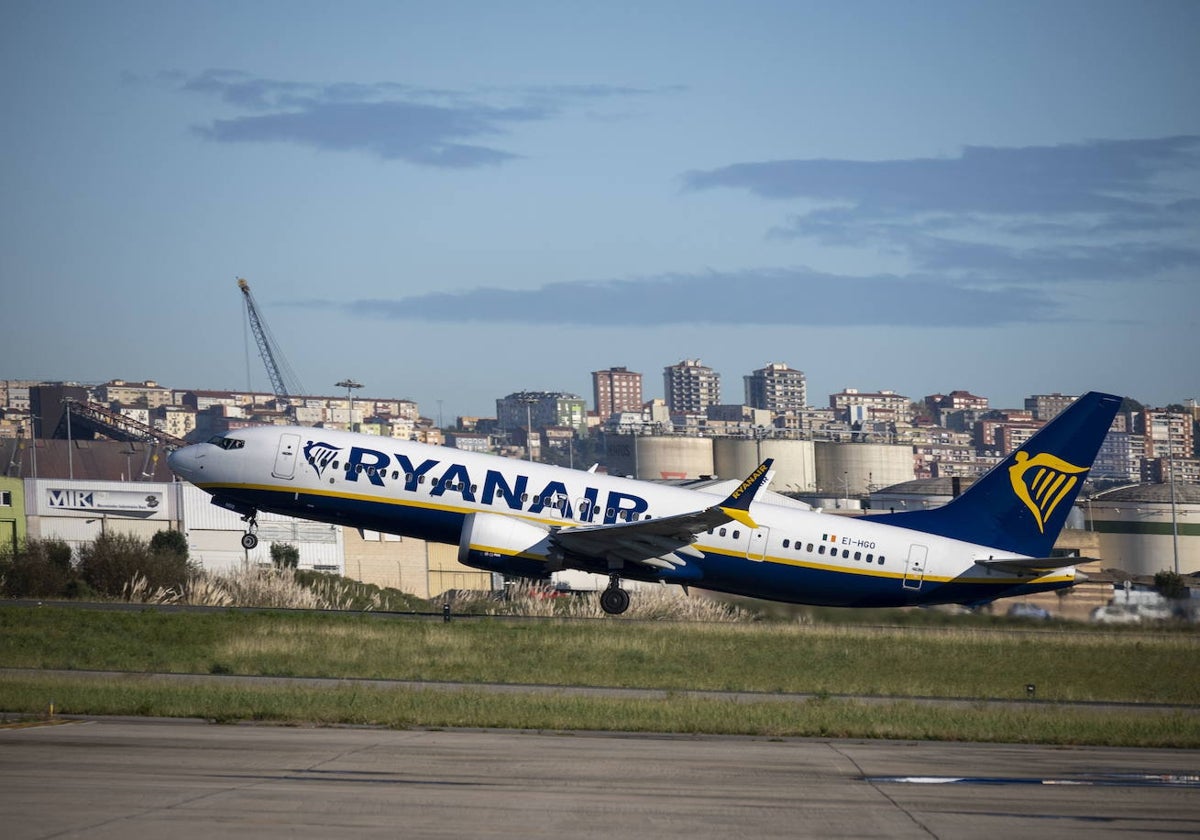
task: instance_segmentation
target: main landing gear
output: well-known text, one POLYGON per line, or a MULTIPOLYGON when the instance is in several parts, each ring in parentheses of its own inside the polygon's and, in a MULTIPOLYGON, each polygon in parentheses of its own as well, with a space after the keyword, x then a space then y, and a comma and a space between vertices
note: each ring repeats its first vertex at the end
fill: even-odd
POLYGON ((258 526, 257 519, 257 511, 252 510, 242 517, 242 521, 247 522, 247 532, 241 536, 241 545, 246 551, 253 550, 258 544, 259 540, 255 532, 258 526))
POLYGON ((610 576, 609 586, 600 595, 600 605, 603 611, 610 615, 618 615, 623 613, 629 608, 630 598, 628 593, 620 587, 620 577, 615 574, 610 576))

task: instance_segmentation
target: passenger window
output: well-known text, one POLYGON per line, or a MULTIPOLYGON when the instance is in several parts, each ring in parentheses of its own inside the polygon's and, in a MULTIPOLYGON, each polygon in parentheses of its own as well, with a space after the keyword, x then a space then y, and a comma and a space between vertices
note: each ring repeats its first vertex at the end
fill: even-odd
POLYGON ((606 509, 605 518, 608 519, 612 519, 615 513, 614 509, 610 507, 606 509))
POLYGON ((726 536, 727 530, 723 527, 719 529, 719 536, 723 537, 726 536))
POLYGON ((868 563, 872 563, 873 561, 873 554, 869 553, 868 553, 866 557, 866 562, 868 563))
POLYGON ((426 475, 422 475, 418 477, 418 483, 422 485, 425 481, 426 475))
POLYGON ((332 464, 332 469, 337 470, 340 468, 339 463, 338 461, 334 461, 332 464))
POLYGON ((738 530, 734 530, 732 534, 732 539, 736 539, 740 538, 740 531, 738 530))
POLYGON ((843 559, 849 559, 850 555, 850 554, 849 550, 843 549, 842 554, 843 559))
POLYGON ((785 538, 782 542, 782 547, 787 549, 790 545, 790 543, 789 539, 785 538))
POLYGON ((884 563, 884 557, 882 556, 881 555, 878 561, 879 565, 883 565, 884 563))
POLYGON ((823 544, 821 544, 818 551, 819 554, 824 555, 826 552, 826 546, 823 544))
POLYGON ((862 556, 861 552, 855 552, 854 555, 854 559, 857 561, 861 560, 862 556))
POLYGON ((807 546, 807 550, 810 554, 813 550, 813 545, 814 544, 810 543, 807 546))

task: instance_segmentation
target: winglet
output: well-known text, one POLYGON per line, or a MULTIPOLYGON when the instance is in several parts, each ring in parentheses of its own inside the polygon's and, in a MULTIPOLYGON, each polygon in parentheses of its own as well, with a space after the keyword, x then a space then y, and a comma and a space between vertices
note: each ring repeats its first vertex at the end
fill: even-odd
POLYGON ((757 529, 757 525, 749 514, 749 507, 761 490, 765 488, 773 475, 771 470, 773 459, 768 458, 753 471, 718 507, 724 513, 731 518, 751 528, 757 529))

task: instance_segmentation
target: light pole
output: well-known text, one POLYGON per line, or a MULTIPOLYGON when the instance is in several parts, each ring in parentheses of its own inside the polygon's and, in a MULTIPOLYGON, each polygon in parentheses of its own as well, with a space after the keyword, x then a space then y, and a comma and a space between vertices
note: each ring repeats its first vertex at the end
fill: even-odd
POLYGON ((532 462, 532 437, 531 408, 532 402, 528 398, 524 400, 526 409, 527 419, 527 427, 526 425, 527 437, 526 444, 528 460, 532 462))
POLYGON ((73 480, 73 451, 71 421, 71 408, 75 401, 69 398, 64 398, 62 401, 66 415, 66 426, 68 446, 69 479, 73 480))
POLYGON ((37 455, 36 421, 42 418, 30 413, 30 426, 31 438, 30 436, 31 452, 32 476, 35 481, 38 477, 37 470, 37 455))
POLYGON ((121 454, 124 454, 126 458, 126 471, 124 479, 126 481, 132 481, 131 463, 130 460, 131 456, 138 453, 130 447, 124 451, 123 449, 121 454))
POLYGON ((335 383, 335 387, 341 387, 346 388, 349 404, 349 408, 348 427, 351 431, 355 431, 353 416, 354 404, 352 389, 362 389, 362 384, 350 378, 347 378, 335 383))

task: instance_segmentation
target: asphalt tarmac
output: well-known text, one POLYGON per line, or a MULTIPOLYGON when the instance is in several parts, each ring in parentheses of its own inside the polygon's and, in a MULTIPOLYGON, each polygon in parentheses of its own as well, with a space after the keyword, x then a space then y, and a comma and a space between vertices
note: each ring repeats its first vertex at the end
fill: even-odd
POLYGON ((1200 835, 1200 751, 1076 748, 948 743, 452 730, 443 731, 212 725, 203 722, 154 719, 91 719, 0 730, 0 833, 9 840, 62 837, 129 838, 288 837, 521 838, 604 837, 769 838, 1075 838, 1200 835))

